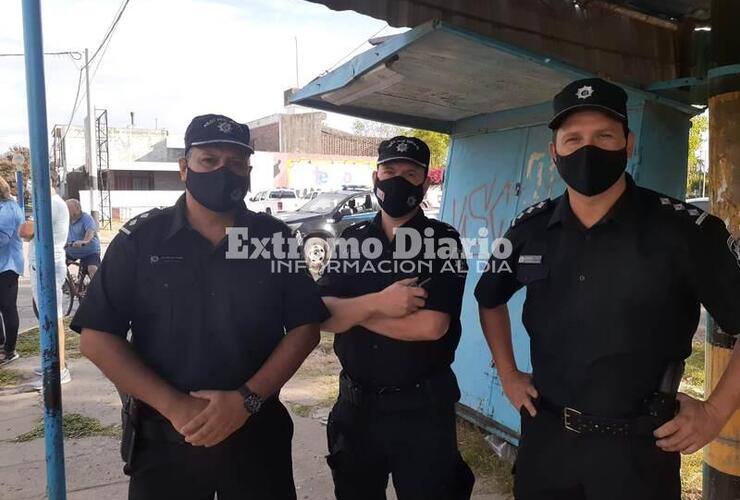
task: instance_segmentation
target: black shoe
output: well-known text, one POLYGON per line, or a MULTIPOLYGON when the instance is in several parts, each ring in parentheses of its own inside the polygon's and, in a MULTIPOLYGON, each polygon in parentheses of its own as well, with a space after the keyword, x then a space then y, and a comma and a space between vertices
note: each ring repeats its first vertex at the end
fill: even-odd
POLYGON ((11 363, 16 360, 20 358, 20 355, 15 351, 9 353, 4 351, 0 351, 0 366, 4 366, 11 363))

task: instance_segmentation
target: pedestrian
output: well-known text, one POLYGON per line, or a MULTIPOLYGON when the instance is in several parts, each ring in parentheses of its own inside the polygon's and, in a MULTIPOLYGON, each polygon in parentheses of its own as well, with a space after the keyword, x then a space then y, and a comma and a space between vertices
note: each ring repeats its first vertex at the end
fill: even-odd
POLYGON ((290 258, 276 242, 291 235, 287 226, 267 214, 249 211, 243 201, 249 186, 251 148, 248 127, 220 114, 194 117, 185 134, 185 156, 179 160, 181 178, 185 183, 185 192, 173 207, 147 211, 126 223, 111 243, 84 300, 73 319, 72 328, 81 334, 80 349, 126 397, 122 452, 130 478, 129 499, 173 499, 236 499, 292 500, 296 498, 291 459, 292 420, 279 399, 280 389, 320 340, 319 325, 328 315, 316 286, 305 270, 289 264, 277 273, 272 264, 301 260, 298 251, 290 258), (256 258, 238 258, 233 255, 241 240, 233 237, 234 230, 260 242, 260 251, 246 252, 256 258))
POLYGON ((17 307, 18 283, 19 276, 23 274, 24 264, 22 243, 18 233, 23 217, 22 210, 12 195, 7 181, 0 176, 0 314, 2 314, 3 332, 0 353, 0 367, 16 360, 20 357, 16 350, 16 345, 19 326, 19 319, 17 307))
MULTIPOLYGON (((60 380, 61 384, 66 384, 72 381, 71 373, 66 365, 65 350, 65 336, 63 302, 63 286, 66 279, 67 267, 64 247, 67 240, 69 225, 69 214, 66 204, 56 191, 59 185, 57 172, 53 168, 50 172, 50 181, 51 189, 50 194, 53 252, 55 275, 55 284, 58 325, 60 380)), ((20 234, 21 238, 30 242, 29 246, 28 255, 32 295, 35 305, 39 305, 36 260, 36 253, 34 235, 34 220, 27 220, 21 225, 20 234)), ((35 390, 43 390, 43 378, 39 377, 32 385, 35 390)), ((42 368, 36 368, 35 373, 41 377, 42 368)))
POLYGON ((75 199, 70 199, 66 201, 70 216, 68 237, 66 247, 66 255, 68 260, 75 261, 79 260, 81 269, 92 279, 100 264, 100 244, 97 232, 98 228, 96 222, 90 214, 83 212, 79 201, 75 199))
POLYGON ((740 263, 731 250, 734 242, 723 222, 691 205, 637 185, 625 169, 635 153, 635 135, 628 129, 627 94, 618 86, 595 77, 570 83, 553 100, 551 157, 568 189, 562 196, 536 204, 519 214, 504 237, 511 242, 510 256, 493 257, 475 289, 482 325, 506 397, 521 414, 521 436, 515 468, 514 494, 517 499, 680 500, 680 453, 694 453, 714 438, 740 404, 740 356, 736 348, 722 379, 704 402, 677 392, 684 360, 690 355, 702 303, 728 336, 740 334, 740 263), (532 375, 519 371, 513 355, 507 301, 521 287, 527 287, 522 319, 530 339, 532 375))
POLYGON ((398 136, 380 143, 377 169, 373 174, 374 190, 381 208, 373 220, 348 227, 339 238, 359 249, 377 248, 360 255, 335 256, 318 283, 332 317, 323 324, 321 329, 335 333, 334 349, 342 366, 338 399, 330 414, 327 428, 329 457, 337 500, 385 500, 389 474, 399 500, 460 500, 469 499, 475 479, 457 448, 455 403, 461 395, 451 366, 461 333, 460 315, 466 269, 458 233, 449 225, 426 217, 419 206, 430 183, 428 175, 430 152, 428 146, 417 138, 398 136))

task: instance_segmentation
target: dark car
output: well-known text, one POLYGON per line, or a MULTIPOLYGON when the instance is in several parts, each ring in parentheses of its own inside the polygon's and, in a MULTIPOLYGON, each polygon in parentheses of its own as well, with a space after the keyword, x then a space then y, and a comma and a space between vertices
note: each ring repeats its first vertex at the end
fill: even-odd
POLYGON ((346 227, 373 218, 379 209, 375 195, 370 190, 345 190, 330 192, 322 192, 299 208, 295 212, 276 215, 289 226, 297 238, 302 241, 305 257, 311 271, 314 275, 318 274, 330 257, 330 246, 329 241, 339 236, 346 227))

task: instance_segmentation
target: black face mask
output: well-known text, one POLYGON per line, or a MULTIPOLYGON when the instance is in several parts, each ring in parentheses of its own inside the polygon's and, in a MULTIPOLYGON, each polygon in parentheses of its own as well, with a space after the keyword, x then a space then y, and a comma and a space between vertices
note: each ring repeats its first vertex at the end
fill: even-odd
POLYGON ((196 172, 188 167, 186 182, 186 187, 195 200, 210 210, 217 212, 226 212, 238 206, 243 200, 248 190, 249 182, 249 176, 239 176, 225 166, 210 172, 196 172))
POLYGON ((388 179, 375 181, 374 192, 382 209, 392 217, 396 218, 404 216, 420 205, 423 200, 423 184, 416 186, 401 176, 396 176, 388 179))
POLYGON ((602 193, 615 184, 625 170, 627 163, 627 152, 626 147, 616 151, 610 151, 591 145, 587 145, 566 156, 557 155, 556 164, 558 171, 566 184, 576 191, 586 196, 594 196, 602 193))

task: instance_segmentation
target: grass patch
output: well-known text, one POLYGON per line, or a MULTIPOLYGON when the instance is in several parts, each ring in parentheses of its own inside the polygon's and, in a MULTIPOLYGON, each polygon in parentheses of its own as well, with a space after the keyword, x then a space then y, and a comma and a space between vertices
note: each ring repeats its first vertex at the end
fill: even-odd
POLYGON ((311 416, 316 406, 312 405, 294 404, 290 404, 290 408, 292 412, 296 415, 300 417, 307 418, 311 416))
POLYGON ((334 334, 329 332, 325 332, 321 331, 321 338, 320 342, 317 347, 317 349, 324 354, 328 355, 333 353, 333 348, 334 334))
POLYGON ((0 389, 3 389, 17 385, 24 380, 23 376, 19 371, 5 368, 6 369, 0 369, 0 389))
POLYGON ((681 390, 695 398, 704 399, 705 375, 705 344, 702 342, 694 342, 692 352, 690 356, 686 361, 686 365, 681 390))
MULTIPOLYGON (((694 342, 692 353, 686 361, 685 371, 680 391, 698 399, 704 399, 705 375, 705 344, 701 342, 694 342)), ((701 450, 691 455, 681 455, 681 462, 682 498, 686 500, 700 500, 702 495, 703 455, 701 450)))
POLYGON ((702 496, 703 459, 703 454, 701 450, 690 455, 681 455, 681 462, 682 500, 701 500, 702 496))
MULTIPOLYGON (((98 436, 105 436, 120 439, 121 435, 121 429, 119 425, 104 426, 96 419, 75 413, 63 414, 63 435, 64 439, 75 439, 98 436)), ((43 420, 40 420, 32 430, 16 437, 13 441, 18 443, 31 441, 44 436, 44 427, 43 420)))
POLYGON ((478 481, 491 486, 498 494, 511 494, 513 487, 513 477, 511 473, 512 464, 497 456, 485 439, 485 434, 475 426, 458 418, 457 431, 459 449, 465 461, 469 465, 478 481))
MULTIPOLYGON (((18 336, 17 346, 16 349, 21 356, 26 357, 40 355, 40 332, 38 326, 18 336)), ((67 317, 64 321, 65 335, 65 355, 67 358, 74 359, 82 357, 79 348, 79 335, 68 327, 72 319, 67 317)))
POLYGON ((329 408, 334 406, 338 397, 339 390, 338 381, 332 386, 326 396, 317 402, 316 407, 321 408, 329 408))

